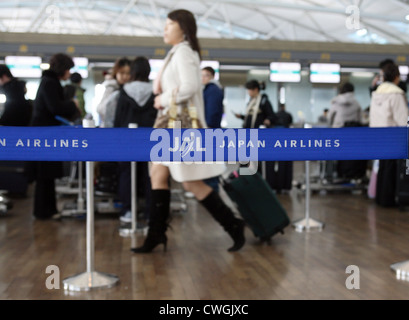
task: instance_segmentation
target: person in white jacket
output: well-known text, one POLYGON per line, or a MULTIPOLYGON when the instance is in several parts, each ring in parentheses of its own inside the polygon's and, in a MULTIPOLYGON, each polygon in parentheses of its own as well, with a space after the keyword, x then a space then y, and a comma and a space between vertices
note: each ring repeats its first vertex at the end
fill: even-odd
MULTIPOLYGON (((96 109, 99 116, 99 127, 106 127, 105 119, 107 111, 112 105, 116 106, 116 99, 112 99, 112 94, 116 92, 126 83, 130 80, 130 66, 131 62, 127 57, 117 58, 111 73, 110 78, 105 80, 102 84, 105 89, 102 97, 96 109)), ((108 127, 112 127, 112 119, 108 126, 108 127)))
MULTIPOLYGON (((409 113, 408 110, 408 104, 405 91, 398 87, 400 79, 399 69, 397 65, 391 64, 384 68, 384 81, 372 94, 370 108, 369 127, 401 127, 406 126, 409 113)), ((379 160, 379 169, 377 177, 375 202, 378 204, 387 207, 396 206, 396 182, 398 160, 388 160, 379 160)))
POLYGON ((348 82, 343 84, 338 95, 332 99, 328 117, 330 121, 330 126, 333 128, 339 128, 344 127, 347 122, 361 123, 361 106, 355 98, 354 93, 354 85, 348 82))
MULTIPOLYGON (((167 241, 166 232, 169 215, 170 199, 169 181, 170 175, 177 181, 182 183, 185 190, 193 193, 198 201, 208 210, 211 215, 224 229, 230 235, 234 242, 232 247, 227 251, 236 251, 242 248, 245 243, 244 229, 245 225, 244 221, 235 217, 231 209, 224 203, 219 194, 202 180, 219 175, 225 170, 225 164, 209 164, 161 163, 153 162, 150 171, 152 189, 151 198, 151 208, 148 234, 142 246, 130 249, 136 253, 149 253, 158 245, 163 244, 166 250, 167 241)), ((158 117, 164 112, 168 112, 173 92, 177 89, 176 103, 192 100, 197 109, 198 120, 206 127, 204 112, 200 65, 200 46, 196 35, 197 29, 195 18, 191 12, 182 9, 173 11, 168 14, 164 31, 164 42, 173 46, 165 58, 164 65, 154 83, 154 91, 157 95, 153 106, 159 110, 158 117)))

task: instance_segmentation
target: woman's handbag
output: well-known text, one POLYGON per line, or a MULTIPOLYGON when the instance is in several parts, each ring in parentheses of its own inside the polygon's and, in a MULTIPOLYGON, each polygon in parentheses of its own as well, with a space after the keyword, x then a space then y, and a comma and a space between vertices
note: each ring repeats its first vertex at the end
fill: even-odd
POLYGON ((177 91, 174 89, 171 99, 170 106, 167 113, 164 114, 160 113, 156 119, 154 124, 154 128, 175 128, 175 122, 179 121, 181 124, 181 128, 195 128, 193 129, 204 128, 197 116, 197 110, 196 106, 192 103, 187 101, 178 105, 176 102, 176 95, 177 91))

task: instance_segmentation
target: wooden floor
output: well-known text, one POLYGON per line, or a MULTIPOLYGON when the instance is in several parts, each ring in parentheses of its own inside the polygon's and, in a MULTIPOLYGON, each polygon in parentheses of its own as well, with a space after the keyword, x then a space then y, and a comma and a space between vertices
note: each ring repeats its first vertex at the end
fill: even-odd
MULTIPOLYGON (((142 243, 144 236, 140 234, 133 238, 120 236, 118 231, 119 221, 117 217, 98 215, 95 221, 95 271, 113 274, 120 279, 115 287, 84 292, 63 291, 62 279, 86 271, 86 221, 67 217, 61 221, 39 221, 31 218, 32 188, 27 197, 22 199, 14 199, 14 208, 0 218, 0 299, 55 300, 82 299, 187 300, 199 299, 214 300, 261 300, 284 299, 290 300, 341 299, 409 299, 409 282, 398 280, 390 268, 391 263, 409 260, 409 212, 378 207, 364 193, 356 194, 349 192, 313 194, 311 198, 310 214, 313 218, 326 224, 321 232, 299 233, 291 226, 287 227, 284 235, 276 235, 271 245, 260 245, 249 229, 246 229, 247 243, 241 251, 232 254, 225 250, 233 243, 223 230, 195 200, 188 200, 188 213, 173 215, 172 228, 168 233, 168 251, 164 252, 160 246, 151 254, 137 255, 130 252, 130 247, 142 243), (56 265, 60 271, 60 289, 47 289, 46 284, 47 277, 46 268, 50 265, 56 265), (346 269, 350 264, 359 267, 359 289, 347 289, 345 284, 348 276, 346 269)), ((293 222, 305 216, 304 195, 301 190, 293 189, 290 193, 278 195, 293 222)))

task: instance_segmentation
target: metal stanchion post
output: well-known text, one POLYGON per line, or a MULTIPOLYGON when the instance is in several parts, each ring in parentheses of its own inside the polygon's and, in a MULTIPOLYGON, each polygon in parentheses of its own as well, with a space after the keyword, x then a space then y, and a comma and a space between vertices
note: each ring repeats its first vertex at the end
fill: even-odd
POLYGON ((82 161, 78 161, 78 193, 77 206, 77 210, 81 212, 85 210, 84 206, 83 187, 83 165, 82 161))
POLYGON ((311 218, 310 217, 310 197, 311 193, 310 186, 310 179, 309 166, 310 162, 306 161, 305 165, 306 170, 305 175, 306 184, 305 197, 305 218, 302 219, 294 223, 293 222, 293 226, 297 232, 308 231, 321 231, 324 225, 324 224, 315 220, 311 218))
MULTIPOLYGON (((138 231, 137 216, 137 177, 136 162, 132 160, 131 165, 131 228, 120 228, 120 235, 125 237, 134 234, 138 231)), ((138 125, 134 123, 131 123, 127 126, 130 128, 134 128, 134 129, 138 127, 138 125)))
MULTIPOLYGON (((261 169, 262 177, 266 182, 266 161, 261 161, 261 169)), ((260 124, 259 129, 265 129, 266 127, 265 125, 261 125, 260 124)))
MULTIPOLYGON (((305 161, 305 181, 306 185, 305 196, 305 217, 298 221, 293 223, 293 226, 297 232, 310 231, 322 231, 324 224, 311 218, 310 217, 310 198, 311 194, 310 183, 310 161, 305 161)), ((304 126, 305 128, 309 128, 309 126, 304 126)))
POLYGON ((62 211, 62 216, 80 216, 86 214, 86 210, 84 206, 85 200, 84 202, 83 189, 83 164, 80 160, 76 163, 78 164, 77 168, 78 172, 78 192, 77 201, 76 203, 66 204, 63 210, 62 211))
MULTIPOLYGON (((94 264, 94 188, 94 162, 86 161, 86 176, 87 198, 87 208, 86 231, 86 261, 87 263, 86 272, 81 273, 67 278, 63 280, 64 288, 65 290, 76 291, 88 291, 95 288, 109 288, 115 285, 119 280, 117 276, 105 273, 95 271, 94 264)), ((83 128, 94 128, 95 124, 93 120, 83 119, 83 128)))
MULTIPOLYGON (((398 262, 393 264, 389 267, 396 273, 396 278, 400 280, 402 280, 409 281, 409 260, 401 262, 398 262)), ((405 174, 409 176, 409 159, 406 159, 406 170, 405 174)), ((409 117, 408 119, 407 126, 409 130, 409 117)), ((409 142, 408 140, 408 144, 409 146, 409 142)))

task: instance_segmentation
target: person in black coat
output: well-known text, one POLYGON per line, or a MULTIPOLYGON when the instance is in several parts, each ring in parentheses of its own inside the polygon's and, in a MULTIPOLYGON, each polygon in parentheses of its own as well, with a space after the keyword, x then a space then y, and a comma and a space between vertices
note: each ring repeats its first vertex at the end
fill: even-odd
MULTIPOLYGON (((283 191, 287 192, 292 189, 293 169, 293 161, 266 161, 265 174, 266 180, 272 189, 276 191, 277 194, 279 194, 283 191)), ((275 124, 275 128, 289 128, 293 123, 293 118, 291 113, 287 112, 284 104, 279 104, 279 110, 276 114, 277 120, 275 124)))
POLYGON ((6 101, 4 107, 4 111, 1 116, 0 121, 0 126, 28 126, 30 121, 31 115, 31 105, 25 97, 25 82, 22 81, 12 76, 10 69, 5 65, 0 65, 0 84, 6 97, 6 101))
POLYGON ((243 120, 243 128, 258 128, 262 125, 269 127, 275 124, 277 120, 276 114, 274 113, 273 108, 266 94, 259 92, 265 89, 265 84, 263 83, 260 84, 257 80, 249 80, 245 86, 250 97, 250 101, 248 102, 245 115, 235 113, 236 117, 243 120))
MULTIPOLYGON (((118 93, 119 96, 115 111, 114 127, 128 127, 130 123, 136 123, 139 128, 144 127, 148 127, 152 128, 157 115, 157 109, 153 108, 154 100, 154 95, 152 91, 152 86, 149 82, 149 75, 151 70, 149 62, 145 57, 136 57, 131 64, 131 80, 122 87, 118 93)), ((131 222, 131 167, 129 162, 119 162, 119 179, 118 194, 122 205, 122 209, 120 213, 120 221, 127 223, 131 222)), ((148 166, 148 162, 138 162, 136 170, 137 172, 137 189, 138 193, 137 198, 141 197, 145 200, 144 219, 149 219, 150 211, 150 205, 151 186, 148 166)))
MULTIPOLYGON (((65 54, 59 53, 52 56, 49 62, 50 66, 49 70, 44 70, 33 106, 33 113, 30 126, 60 126, 61 122, 55 118, 58 116, 71 120, 76 118, 80 112, 75 100, 64 100, 64 92, 60 80, 67 80, 70 76, 70 70, 74 65, 72 58, 65 54)), ((63 162, 57 161, 40 161, 29 163, 27 171, 30 179, 36 182, 35 187, 33 215, 38 219, 46 219, 59 217, 56 204, 55 179, 63 177, 63 162)))
MULTIPOLYGON (((261 81, 261 83, 256 80, 250 80, 245 85, 247 92, 250 97, 250 99, 247 105, 245 115, 235 113, 236 117, 243 120, 243 128, 250 129, 256 128, 260 128, 260 126, 269 127, 276 125, 278 120, 276 115, 270 102, 267 95, 260 91, 265 89, 265 83, 261 81)), ((263 163, 259 161, 257 171, 263 176, 263 163)), ((266 162, 266 167, 270 166, 272 162, 266 162)))

